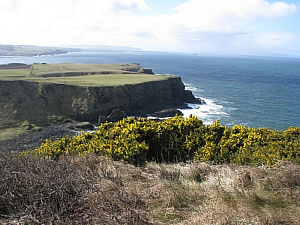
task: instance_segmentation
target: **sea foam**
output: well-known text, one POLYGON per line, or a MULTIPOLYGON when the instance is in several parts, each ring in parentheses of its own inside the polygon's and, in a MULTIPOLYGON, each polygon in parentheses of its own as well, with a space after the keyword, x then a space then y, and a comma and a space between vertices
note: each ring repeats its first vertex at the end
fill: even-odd
POLYGON ((203 120, 204 124, 209 125, 207 124, 212 124, 214 121, 220 117, 228 115, 229 114, 224 111, 224 107, 222 105, 216 104, 213 100, 202 98, 201 99, 205 101, 205 104, 192 104, 188 103, 187 106, 188 104, 189 109, 178 109, 183 113, 184 117, 187 117, 191 115, 195 115, 198 118, 202 120, 203 120))
MULTIPOLYGON (((189 117, 187 116, 193 115, 202 120, 203 120, 204 124, 208 125, 214 123, 215 121, 216 120, 220 118, 228 115, 228 113, 224 111, 224 106, 219 103, 216 103, 214 100, 201 97, 198 97, 205 102, 203 103, 205 104, 193 104, 187 103, 189 109, 178 109, 183 113, 184 117, 189 117)), ((191 84, 187 83, 185 83, 186 90, 188 90, 192 91, 195 96, 199 95, 203 91, 191 84)))

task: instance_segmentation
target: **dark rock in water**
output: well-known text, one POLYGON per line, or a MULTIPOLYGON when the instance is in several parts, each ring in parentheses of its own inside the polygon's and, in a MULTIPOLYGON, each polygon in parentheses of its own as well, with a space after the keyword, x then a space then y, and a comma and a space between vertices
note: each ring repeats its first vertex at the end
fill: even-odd
POLYGON ((110 115, 106 116, 104 116, 100 115, 98 121, 99 125, 100 123, 109 122, 117 122, 123 119, 124 118, 128 117, 127 116, 126 112, 119 109, 114 109, 111 113, 110 115))
POLYGON ((116 122, 122 119, 127 117, 127 116, 126 112, 119 109, 114 109, 110 115, 108 116, 107 117, 108 121, 112 122, 116 122))
POLYGON ((139 70, 140 73, 150 74, 154 74, 152 70, 152 69, 147 68, 143 68, 140 72, 139 70))
POLYGON ((193 91, 187 90, 185 90, 185 94, 183 98, 184 101, 188 103, 199 104, 206 104, 205 101, 199 98, 195 98, 195 97, 192 92, 193 91))
POLYGON ((173 108, 168 108, 170 109, 165 109, 154 113, 153 116, 156 117, 174 117, 176 115, 183 115, 183 113, 177 109, 173 108))

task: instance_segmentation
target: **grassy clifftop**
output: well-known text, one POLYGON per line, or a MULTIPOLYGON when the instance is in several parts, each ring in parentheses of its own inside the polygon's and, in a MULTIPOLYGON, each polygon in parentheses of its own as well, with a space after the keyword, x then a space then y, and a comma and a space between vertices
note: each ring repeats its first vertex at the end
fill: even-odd
POLYGON ((64 84, 84 86, 112 86, 130 84, 134 84, 152 81, 165 80, 171 76, 155 76, 151 70, 143 68, 138 64, 73 64, 65 63, 63 64, 34 64, 29 67, 29 66, 22 64, 13 64, 0 66, 0 80, 23 80, 39 82, 55 83, 64 84))
POLYGON ((84 121, 88 121, 96 123, 99 115, 108 115, 114 109, 118 108, 125 111, 129 114, 141 109, 145 110, 164 107, 181 107, 186 100, 186 97, 193 97, 191 93, 187 93, 180 77, 165 75, 154 75, 151 69, 142 68, 139 64, 40 64, 34 64, 30 66, 22 64, 10 64, 8 65, 0 65, 0 128, 3 134, 3 129, 19 127, 22 124, 29 124, 29 127, 42 126, 73 120, 84 121))

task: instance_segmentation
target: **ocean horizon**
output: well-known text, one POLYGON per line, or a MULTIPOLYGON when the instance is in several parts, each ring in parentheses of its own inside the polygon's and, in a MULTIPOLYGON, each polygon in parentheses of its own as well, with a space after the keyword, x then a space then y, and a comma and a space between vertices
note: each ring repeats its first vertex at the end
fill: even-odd
POLYGON ((0 57, 0 64, 15 63, 15 62, 28 64, 37 63, 79 63, 96 64, 105 63, 138 63, 143 67, 152 69, 155 74, 169 74, 180 76, 187 89, 192 91, 195 96, 204 100, 207 103, 203 105, 196 105, 190 104, 191 109, 181 109, 185 116, 194 114, 206 124, 211 124, 218 119, 221 124, 228 126, 239 125, 244 125, 248 127, 266 127, 272 129, 282 130, 292 126, 300 127, 300 104, 299 100, 300 94, 300 58, 260 56, 231 56, 204 55, 175 53, 141 52, 75 52, 61 55, 27 57, 23 56, 9 57, 0 57))

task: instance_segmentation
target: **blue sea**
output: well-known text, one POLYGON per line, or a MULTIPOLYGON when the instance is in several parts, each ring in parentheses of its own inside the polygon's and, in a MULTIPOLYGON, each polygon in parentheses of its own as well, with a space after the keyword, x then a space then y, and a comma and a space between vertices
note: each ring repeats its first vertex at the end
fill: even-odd
POLYGON ((139 63, 144 67, 151 68, 155 74, 173 74, 181 77, 187 89, 192 90, 195 96, 205 100, 206 105, 189 105, 194 109, 182 110, 185 116, 193 114, 203 120, 206 124, 210 124, 217 120, 224 125, 231 126, 237 124, 255 128, 262 127, 267 127, 273 129, 282 130, 292 126, 300 127, 300 58, 276 57, 232 56, 194 55, 190 54, 147 52, 83 52, 79 53, 69 53, 64 55, 48 56, 26 57, 0 57, 0 64, 13 63, 11 62, 34 63, 61 63, 65 62, 74 63, 86 63, 90 64, 99 63, 139 63))

